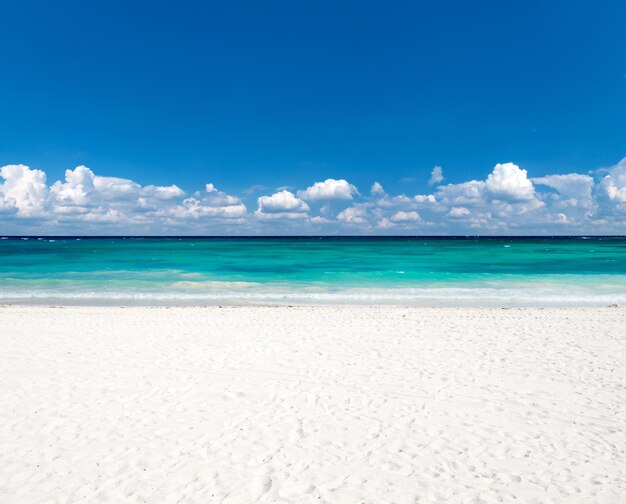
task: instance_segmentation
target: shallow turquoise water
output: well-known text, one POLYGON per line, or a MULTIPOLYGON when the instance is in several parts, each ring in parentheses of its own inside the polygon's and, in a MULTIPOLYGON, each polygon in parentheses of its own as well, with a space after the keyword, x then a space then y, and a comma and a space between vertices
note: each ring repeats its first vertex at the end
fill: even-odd
POLYGON ((611 303, 626 303, 626 238, 246 238, 97 238, 10 238, 0 240, 0 302, 134 303, 148 304, 349 303, 440 305, 597 305, 611 303))

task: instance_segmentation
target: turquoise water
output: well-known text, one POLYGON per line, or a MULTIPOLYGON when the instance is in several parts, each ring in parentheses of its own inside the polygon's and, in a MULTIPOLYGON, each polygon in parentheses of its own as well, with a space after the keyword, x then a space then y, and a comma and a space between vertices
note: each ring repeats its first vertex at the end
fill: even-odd
POLYGON ((3 238, 0 242, 0 303, 170 304, 323 304, 346 303, 419 305, 494 305, 501 306, 626 304, 626 238, 204 238, 3 238))

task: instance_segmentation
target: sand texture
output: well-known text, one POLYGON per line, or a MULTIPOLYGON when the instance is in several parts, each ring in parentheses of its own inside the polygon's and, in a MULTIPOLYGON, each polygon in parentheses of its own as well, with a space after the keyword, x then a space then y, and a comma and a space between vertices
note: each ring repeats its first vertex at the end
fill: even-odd
POLYGON ((122 308, 100 307, 0 307, 0 503, 21 504, 92 502, 127 503, 445 503, 626 503, 626 309, 454 309, 342 307, 122 308))

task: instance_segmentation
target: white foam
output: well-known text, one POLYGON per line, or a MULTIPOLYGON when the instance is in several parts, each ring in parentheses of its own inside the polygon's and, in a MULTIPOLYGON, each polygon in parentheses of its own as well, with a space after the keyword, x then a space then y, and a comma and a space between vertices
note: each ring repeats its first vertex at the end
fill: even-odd
POLYGON ((251 282, 194 282, 180 281, 160 290, 136 289, 105 290, 99 289, 26 289, 21 287, 0 289, 0 302, 9 303, 104 304, 151 304, 192 305, 205 304, 278 305, 291 304, 314 305, 377 305, 432 306, 603 306, 610 304, 626 304, 626 290, 608 286, 603 289, 601 285, 593 289, 563 285, 537 285, 507 288, 497 287, 431 287, 409 288, 340 288, 336 289, 284 286, 272 284, 259 284, 251 282))

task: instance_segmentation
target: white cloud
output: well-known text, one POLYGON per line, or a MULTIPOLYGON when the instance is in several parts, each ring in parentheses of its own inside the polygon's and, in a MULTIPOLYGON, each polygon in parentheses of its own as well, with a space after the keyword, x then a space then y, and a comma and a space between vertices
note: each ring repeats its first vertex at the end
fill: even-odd
POLYGON ((257 198, 258 209, 251 215, 240 197, 222 192, 212 183, 207 183, 201 190, 188 194, 176 185, 142 185, 131 179, 101 176, 83 165, 66 171, 63 179, 48 185, 45 172, 22 165, 8 165, 0 168, 0 233, 27 234, 43 233, 120 234, 195 234, 266 233, 269 225, 273 234, 311 232, 314 228, 337 232, 350 226, 362 233, 392 229, 396 232, 415 233, 417 227, 438 233, 463 234, 470 232, 479 234, 626 233, 626 158, 612 167, 587 173, 550 174, 529 178, 526 171, 513 163, 497 164, 485 179, 438 185, 433 194, 388 194, 379 182, 374 182, 368 195, 360 195, 348 181, 331 179, 316 183, 298 194, 322 202, 312 211, 306 201, 287 189, 257 198))
POLYGON ((211 218, 234 219, 239 219, 245 216, 247 211, 245 205, 239 201, 224 205, 214 204, 209 199, 199 199, 192 197, 186 199, 179 205, 170 210, 165 215, 182 219, 192 218, 193 219, 199 219, 205 217, 211 218))
POLYGON ((417 195, 410 197, 403 194, 394 196, 390 196, 384 193, 376 199, 375 205, 379 207, 394 208, 401 207, 405 209, 410 208, 420 208, 436 202, 435 195, 417 195))
POLYGON ((438 184, 444 180, 444 178, 441 166, 436 166, 432 169, 431 176, 428 182, 429 186, 432 186, 438 184))
POLYGON ((527 171, 512 163, 506 163, 502 164, 497 164, 487 178, 485 185, 487 192, 491 194, 494 199, 499 199, 505 201, 525 201, 532 200, 535 195, 534 186, 527 176, 527 171))
POLYGON ((427 203, 432 204, 436 203, 436 199, 434 195, 430 194, 428 195, 417 195, 413 197, 414 201, 419 204, 427 203))
POLYGON ((16 200, 11 197, 6 197, 0 193, 0 214, 8 215, 17 213, 16 200))
POLYGON ((308 213, 298 212, 291 212, 269 213, 264 213, 257 210, 254 215, 262 221, 288 220, 309 219, 308 213))
POLYGON ((258 198, 258 208, 257 212, 263 214, 286 213, 304 213, 309 211, 308 205, 289 191, 285 190, 282 190, 270 196, 262 196, 258 198))
POLYGON ((361 225, 368 224, 366 217, 367 213, 366 209, 362 207, 348 207, 341 212, 337 215, 337 219, 346 223, 351 224, 361 225))
POLYGON ((574 200, 575 204, 581 204, 586 206, 592 198, 592 190, 594 183, 593 178, 588 175, 572 173, 563 175, 550 175, 531 179, 534 184, 539 185, 544 185, 556 189, 561 197, 568 200, 574 200))
POLYGON ((198 191, 191 197, 184 199, 182 204, 177 205, 169 210, 169 215, 176 218, 183 219, 199 219, 208 218, 223 219, 231 221, 243 219, 247 213, 247 209, 240 199, 225 193, 217 189, 211 182, 205 185, 205 192, 198 191))
POLYGON ((410 212, 402 211, 398 211, 390 218, 391 222, 398 223, 405 223, 416 222, 420 220, 419 214, 415 211, 408 211, 410 212))
POLYGON ((149 185, 144 187, 130 179, 98 176, 86 166, 79 166, 72 170, 65 170, 65 181, 58 181, 47 187, 45 172, 20 165, 10 165, 0 168, 0 175, 4 181, 0 186, 0 212, 7 215, 13 212, 16 219, 29 218, 30 226, 36 226, 45 231, 70 229, 74 232, 92 232, 101 229, 111 230, 115 225, 120 232, 142 232, 147 229, 160 230, 171 226, 183 229, 194 221, 201 226, 213 219, 233 221, 244 217, 247 213, 245 205, 237 198, 219 191, 211 184, 207 184, 213 189, 208 193, 196 193, 194 197, 181 200, 184 196, 184 191, 176 185, 163 186, 149 185))
POLYGON ((93 178, 94 187, 106 200, 128 200, 138 196, 141 189, 141 185, 129 179, 114 177, 108 177, 98 176, 93 178))
POLYGON ((449 216, 455 218, 464 217, 470 215, 471 213, 467 208, 463 207, 452 207, 448 213, 449 216))
POLYGON ((329 219, 321 216, 316 216, 310 219, 310 221, 311 223, 316 224, 327 224, 332 223, 332 220, 329 219))
POLYGON ((403 194, 394 196, 390 196, 386 194, 383 194, 376 198, 374 204, 379 207, 390 208, 411 206, 413 202, 411 198, 403 194))
POLYGON ((554 189, 554 193, 539 193, 538 197, 547 204, 552 212, 560 212, 557 216, 562 216, 555 220, 547 218, 548 221, 572 224, 588 221, 597 211, 597 205, 594 201, 593 194, 594 180, 590 175, 572 173, 563 175, 550 175, 532 179, 533 183, 540 188, 544 186, 554 189))
POLYGON ((148 197, 152 197, 159 200, 169 200, 178 198, 184 195, 184 191, 176 185, 164 186, 158 186, 150 185, 142 188, 142 194, 148 197))
POLYGON ((95 191, 94 181, 95 177, 94 173, 88 168, 84 166, 79 166, 72 170, 65 170, 65 183, 58 181, 53 184, 50 189, 51 195, 57 206, 65 208, 65 211, 72 211, 66 209, 84 209, 91 206, 91 197, 95 191))
POLYGON ((610 201, 616 204, 626 203, 626 157, 609 169, 604 171, 607 173, 601 178, 599 185, 600 193, 610 201))
POLYGON ((542 225, 545 219, 539 219, 538 210, 545 206, 545 202, 538 199, 532 182, 528 177, 526 171, 511 163, 496 164, 486 180, 472 180, 455 184, 442 185, 437 188, 436 197, 436 204, 431 207, 433 211, 440 214, 444 211, 451 220, 448 227, 452 229, 458 229, 459 223, 477 228, 483 228, 487 232, 497 232, 503 227, 513 230, 520 226, 525 227, 533 219, 526 216, 529 212, 535 212, 542 225))
POLYGON ((43 171, 30 169, 29 166, 21 165, 7 165, 0 168, 0 177, 4 178, 4 183, 0 185, 0 194, 2 194, 4 200, 3 207, 7 207, 11 206, 17 208, 17 215, 21 217, 37 217, 43 214, 46 208, 49 190, 46 184, 46 175, 43 171))
POLYGON ((343 179, 328 179, 323 182, 317 182, 306 189, 297 193, 299 197, 305 200, 351 200, 353 196, 359 194, 357 188, 343 179))
MULTIPOLYGON (((435 194, 408 196, 403 194, 390 196, 375 184, 370 196, 365 196, 356 204, 336 215, 338 221, 381 230, 401 226, 401 220, 406 224, 417 215, 421 226, 447 233, 497 233, 526 234, 558 232, 587 233, 595 229, 599 232, 606 232, 610 217, 596 215, 597 204, 593 195, 593 178, 585 174, 550 175, 529 179, 527 171, 512 163, 497 164, 485 180, 471 180, 455 184, 439 185, 435 194)), ((621 165, 603 172, 606 200, 611 203, 611 212, 616 215, 626 211, 624 203, 615 204, 617 199, 616 192, 623 186, 621 165)), ((407 231, 415 228, 399 227, 407 231)), ((620 225, 614 221, 613 229, 620 225)))
POLYGON ((485 182, 474 180, 457 184, 448 184, 444 186, 439 186, 436 195, 436 199, 446 205, 482 205, 485 201, 485 182))
POLYGON ((373 184, 370 191, 372 196, 383 196, 385 195, 385 191, 383 187, 380 183, 376 181, 373 184))

